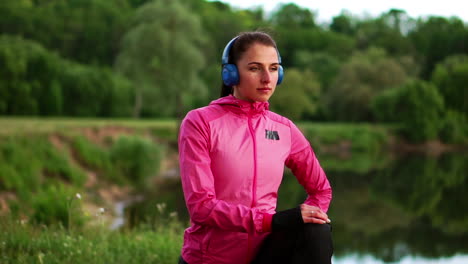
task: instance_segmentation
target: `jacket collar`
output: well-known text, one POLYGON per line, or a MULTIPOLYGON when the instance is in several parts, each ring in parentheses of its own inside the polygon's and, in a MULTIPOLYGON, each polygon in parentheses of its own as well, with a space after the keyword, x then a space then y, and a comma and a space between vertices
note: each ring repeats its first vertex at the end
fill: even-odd
POLYGON ((214 105, 227 106, 228 108, 234 112, 241 114, 261 114, 268 110, 269 108, 269 103, 267 102, 250 102, 235 98, 232 94, 228 96, 220 98, 211 102, 210 105, 214 105))

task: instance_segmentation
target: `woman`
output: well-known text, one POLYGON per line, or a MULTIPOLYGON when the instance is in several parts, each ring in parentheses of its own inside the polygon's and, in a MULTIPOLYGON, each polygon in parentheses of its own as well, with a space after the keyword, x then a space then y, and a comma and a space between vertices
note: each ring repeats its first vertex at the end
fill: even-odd
POLYGON ((331 199, 330 185, 309 143, 297 127, 289 120, 268 110, 268 101, 283 78, 281 59, 275 43, 268 34, 261 32, 247 32, 239 35, 228 43, 222 55, 223 77, 222 97, 212 102, 208 106, 190 111, 182 122, 179 137, 179 158, 182 184, 186 203, 191 220, 191 226, 185 230, 184 241, 180 263, 198 264, 202 263, 231 264, 266 263, 331 263, 332 248, 330 222, 326 213, 331 199), (299 207, 276 213, 277 192, 281 182, 285 165, 290 168, 309 196, 299 207))

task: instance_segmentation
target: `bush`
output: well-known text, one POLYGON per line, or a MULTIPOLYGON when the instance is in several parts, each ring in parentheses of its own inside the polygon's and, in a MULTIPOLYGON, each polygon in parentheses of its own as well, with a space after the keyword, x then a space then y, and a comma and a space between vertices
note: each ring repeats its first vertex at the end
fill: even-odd
POLYGON ((77 153, 81 162, 85 163, 85 165, 90 167, 94 169, 100 170, 104 172, 109 172, 112 170, 112 166, 109 152, 105 149, 99 147, 88 140, 85 136, 80 136, 75 138, 73 142, 73 146, 77 153))
POLYGON ((462 54, 464 55, 453 55, 448 57, 437 65, 431 77, 431 81, 436 85, 444 99, 447 107, 454 110, 468 115, 468 55, 462 54))
POLYGON ((113 144, 110 150, 110 155, 112 163, 119 172, 127 180, 138 186, 144 185, 147 177, 158 173, 161 159, 162 157, 162 148, 149 140, 134 136, 122 136, 113 144))
POLYGON ((371 109, 373 114, 379 122, 399 122, 399 107, 400 101, 399 101, 402 97, 401 93, 403 92, 403 89, 389 89, 384 91, 373 99, 371 103, 371 109))
POLYGON ((440 121, 442 120, 445 108, 443 99, 435 86, 427 82, 417 80, 409 82, 403 86, 394 91, 387 91, 373 101, 373 110, 376 115, 382 121, 398 121, 402 126, 402 131, 404 135, 414 142, 420 142, 437 138, 442 125, 440 121))
POLYGON ((442 97, 435 86, 429 83, 422 81, 414 81, 403 86, 403 91, 401 95, 400 101, 403 107, 399 109, 400 115, 400 120, 402 121, 404 133, 413 141, 423 141, 435 139, 437 138, 440 129, 444 111, 444 102, 442 97))
POLYGON ((440 137, 442 141, 449 143, 462 144, 466 144, 468 141, 468 124, 466 116, 462 113, 450 110, 446 112, 445 117, 443 121, 442 126, 440 133, 440 137))

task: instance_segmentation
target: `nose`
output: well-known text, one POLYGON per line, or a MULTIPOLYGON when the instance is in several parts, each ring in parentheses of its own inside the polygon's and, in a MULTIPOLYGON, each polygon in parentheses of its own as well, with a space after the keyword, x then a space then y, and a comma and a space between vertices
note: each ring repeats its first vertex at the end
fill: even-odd
POLYGON ((266 70, 265 69, 262 73, 262 77, 261 79, 262 83, 270 83, 271 81, 272 75, 271 77, 272 73, 270 71, 266 70))

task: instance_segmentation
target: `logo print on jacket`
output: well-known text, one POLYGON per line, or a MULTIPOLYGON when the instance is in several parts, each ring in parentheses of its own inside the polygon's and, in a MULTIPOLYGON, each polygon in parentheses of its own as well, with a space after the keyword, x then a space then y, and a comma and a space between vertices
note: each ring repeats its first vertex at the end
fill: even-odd
POLYGON ((280 139, 279 136, 278 132, 276 131, 265 130, 265 138, 267 139, 274 140, 278 140, 280 139))

